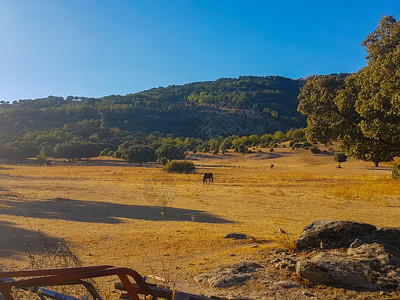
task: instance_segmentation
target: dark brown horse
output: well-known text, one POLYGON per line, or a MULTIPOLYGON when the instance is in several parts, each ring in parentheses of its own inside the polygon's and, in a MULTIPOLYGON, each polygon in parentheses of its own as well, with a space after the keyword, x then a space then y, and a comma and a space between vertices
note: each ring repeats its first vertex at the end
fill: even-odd
POLYGON ((213 183, 213 174, 211 173, 204 173, 203 180, 203 184, 206 183, 207 185, 207 180, 209 184, 213 183))

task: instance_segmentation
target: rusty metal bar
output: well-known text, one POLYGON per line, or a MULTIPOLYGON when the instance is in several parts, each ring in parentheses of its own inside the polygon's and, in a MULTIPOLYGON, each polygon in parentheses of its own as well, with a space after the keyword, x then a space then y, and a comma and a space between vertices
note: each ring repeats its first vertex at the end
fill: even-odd
POLYGON ((138 295, 137 291, 131 283, 126 275, 122 274, 120 274, 118 275, 123 285, 125 290, 127 291, 129 295, 131 300, 140 300, 139 296, 138 295), (132 296, 133 294, 133 298, 132 296))
MULTIPOLYGON (((215 297, 209 298, 209 297, 192 294, 180 292, 175 291, 158 287, 155 285, 149 285, 149 287, 154 295, 155 296, 160 298, 164 298, 169 300, 176 299, 198 300, 224 299, 222 298, 215 297)), ((115 284, 115 288, 119 290, 125 290, 125 285, 122 283, 118 282, 116 283, 115 284)), ((133 285, 136 291, 136 293, 141 294, 145 294, 138 285, 134 284, 133 285)))
POLYGON ((9 292, 12 287, 23 288, 23 287, 40 286, 75 284, 79 281, 83 279, 116 275, 120 278, 131 299, 139 299, 139 298, 135 289, 127 276, 129 276, 134 279, 138 287, 143 291, 145 295, 151 295, 155 297, 152 292, 139 273, 131 269, 125 268, 118 268, 106 265, 104 266, 83 267, 73 268, 38 270, 7 272, 0 272, 0 278, 9 277, 26 277, 30 276, 36 278, 23 279, 11 282, 0 282, 0 291, 7 300, 12 300, 13 298, 9 292))

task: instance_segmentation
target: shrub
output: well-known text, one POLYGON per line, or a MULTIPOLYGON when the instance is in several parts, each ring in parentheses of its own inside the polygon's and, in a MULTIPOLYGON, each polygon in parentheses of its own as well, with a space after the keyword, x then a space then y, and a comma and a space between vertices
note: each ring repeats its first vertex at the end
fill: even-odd
POLYGON ((161 164, 161 165, 165 166, 168 162, 168 159, 164 157, 160 158, 159 160, 161 164))
POLYGON ((185 160, 183 161, 178 161, 174 160, 176 161, 171 161, 166 164, 164 168, 164 170, 168 172, 169 173, 184 173, 186 174, 193 173, 195 169, 194 163, 185 160))
POLYGON ((234 150, 235 152, 245 154, 243 153, 247 153, 249 152, 248 147, 242 144, 239 145, 234 148, 234 150))
POLYGON ((312 147, 310 151, 314 154, 319 154, 321 152, 319 148, 316 146, 313 147, 313 149, 312 147))
POLYGON ((270 148, 269 152, 270 150, 270 152, 274 152, 274 148, 270 148))
POLYGON ((47 157, 43 155, 39 155, 35 158, 37 159, 37 163, 41 165, 51 165, 51 161, 47 159, 47 157))
POLYGON ((400 164, 395 164, 397 165, 394 165, 392 172, 392 178, 395 179, 400 179, 400 164))

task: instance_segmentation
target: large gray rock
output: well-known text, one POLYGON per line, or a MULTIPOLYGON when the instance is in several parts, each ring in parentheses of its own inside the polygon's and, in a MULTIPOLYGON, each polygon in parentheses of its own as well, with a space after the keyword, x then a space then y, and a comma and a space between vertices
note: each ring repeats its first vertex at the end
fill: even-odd
POLYGON ((381 227, 374 231, 370 234, 362 237, 361 238, 368 243, 378 243, 383 245, 388 248, 392 248, 393 250, 398 249, 396 250, 400 251, 400 229, 398 228, 381 227))
POLYGON ((220 288, 235 286, 244 284, 244 282, 251 278, 257 269, 261 268, 263 267, 254 262, 250 262, 244 261, 230 266, 216 269, 210 272, 201 274, 193 278, 195 281, 208 283, 211 287, 222 287, 220 288))
POLYGON ((316 221, 305 227, 303 232, 297 242, 298 250, 319 248, 324 249, 331 249, 348 248, 346 252, 340 251, 323 252, 310 259, 304 259, 297 262, 296 267, 296 274, 314 283, 355 288, 362 288, 371 290, 384 289, 400 289, 400 228, 377 228, 369 224, 347 221, 316 221))
POLYGON ((307 279, 313 283, 354 288, 362 288, 370 290, 387 289, 400 289, 400 265, 398 265, 398 257, 385 249, 385 247, 376 243, 371 244, 364 244, 358 247, 348 249, 347 253, 337 251, 321 253, 310 259, 302 260, 298 261, 296 265, 296 273, 301 277, 307 279))
POLYGON ((297 242, 297 248, 301 250, 309 248, 335 249, 342 248, 348 248, 353 241, 357 238, 370 235, 376 232, 377 228, 369 224, 349 221, 315 221, 304 228, 303 232, 297 242))

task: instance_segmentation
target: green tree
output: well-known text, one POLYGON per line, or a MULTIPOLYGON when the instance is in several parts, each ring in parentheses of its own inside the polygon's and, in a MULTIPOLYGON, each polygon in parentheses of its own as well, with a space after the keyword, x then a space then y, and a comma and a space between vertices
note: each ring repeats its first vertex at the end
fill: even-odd
POLYGON ((286 140, 286 134, 285 134, 281 131, 276 131, 273 136, 273 140, 277 142, 282 142, 286 140))
POLYGON ((68 159, 71 163, 77 159, 87 158, 85 159, 89 162, 90 158, 98 156, 100 151, 98 146, 91 142, 82 141, 78 140, 72 140, 74 141, 69 141, 62 143, 56 145, 54 149, 54 158, 64 158, 68 159))
POLYGON ((344 84, 344 80, 336 76, 317 76, 313 75, 307 78, 307 82, 303 87, 299 96, 299 103, 298 110, 302 113, 308 116, 307 121, 306 136, 309 141, 314 143, 319 142, 324 144, 328 144, 336 139, 339 133, 338 126, 338 122, 342 121, 344 123, 345 119, 342 118, 336 105, 335 100, 338 90, 342 88, 344 84))
POLYGON ((367 66, 343 80, 337 76, 312 76, 301 90, 300 99, 298 110, 304 114, 308 115, 306 135, 309 140, 324 143, 340 140, 342 149, 351 156, 367 161, 372 161, 377 167, 381 161, 389 161, 400 153, 400 89, 400 80, 400 23, 391 16, 384 16, 380 21, 376 30, 368 35, 362 44, 368 53, 368 62, 367 66))
POLYGON ((342 162, 346 162, 347 160, 347 155, 344 153, 338 152, 334 154, 334 160, 339 163, 338 168, 341 168, 341 164, 342 162))
POLYGON ((170 161, 176 159, 184 159, 185 157, 185 151, 184 147, 175 145, 173 144, 163 144, 162 146, 158 148, 155 152, 158 158, 160 159, 164 157, 170 161))
POLYGON ((38 154, 39 150, 38 149, 34 144, 35 143, 24 141, 13 141, 15 142, 10 142, 5 144, 0 147, 0 158, 1 158, 13 161, 14 160, 20 160, 20 161, 24 159, 34 157, 38 154))
POLYGON ((247 153, 249 151, 247 146, 243 144, 238 144, 240 145, 237 145, 234 149, 235 152, 245 154, 243 153, 247 153))
POLYGON ((45 145, 47 146, 42 146, 40 152, 40 154, 46 157, 54 157, 54 148, 50 146, 45 145))
POLYGON ((235 137, 233 136, 232 136, 225 138, 220 144, 220 150, 222 151, 223 155, 227 150, 232 148, 232 142, 235 137))
POLYGON ((257 135, 250 135, 248 139, 251 143, 251 146, 256 146, 260 144, 261 140, 261 138, 257 135))
POLYGON ((157 157, 153 148, 143 145, 133 145, 128 148, 125 152, 123 157, 126 162, 133 163, 139 163, 141 167, 143 162, 152 162, 157 160, 157 157))
POLYGON ((214 138, 208 141, 209 147, 210 145, 210 150, 213 154, 217 154, 219 149, 220 144, 218 140, 214 138))

